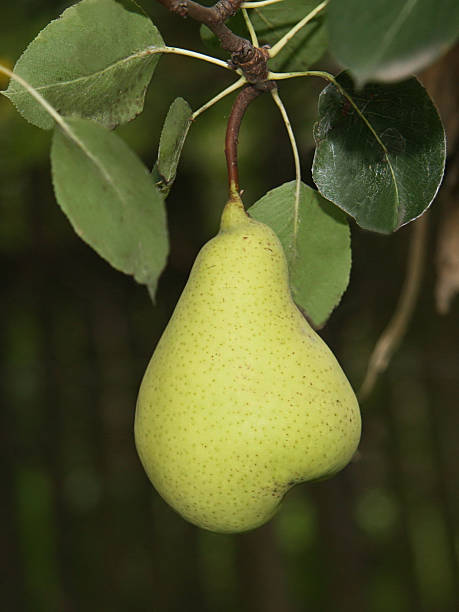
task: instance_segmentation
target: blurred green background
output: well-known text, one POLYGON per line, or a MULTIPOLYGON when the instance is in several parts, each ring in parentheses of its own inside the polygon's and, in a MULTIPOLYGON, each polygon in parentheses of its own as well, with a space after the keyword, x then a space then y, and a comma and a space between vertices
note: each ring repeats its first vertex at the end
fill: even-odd
MULTIPOLYGON (((111 268, 76 236, 53 198, 48 155, 50 135, 27 124, 6 99, 0 99, 0 249, 2 297, 0 304, 1 423, 0 602, 7 612, 193 611, 314 612, 452 612, 459 609, 459 381, 459 300, 441 317, 435 309, 436 258, 455 187, 444 190, 430 212, 426 264, 420 300, 403 344, 367 402, 362 405, 364 427, 359 457, 331 481, 297 487, 288 495, 278 516, 265 527, 244 535, 224 536, 204 532, 184 522, 156 494, 143 472, 134 447, 133 422, 136 394, 145 366, 181 292, 197 251, 216 231, 226 192, 223 140, 231 99, 218 104, 195 123, 187 140, 176 183, 167 202, 172 251, 153 306, 144 288, 111 268)), ((404 276, 411 227, 387 238, 353 228, 353 270, 349 289, 322 335, 337 355, 355 388, 361 384, 371 349, 395 307, 404 276)), ((232 81, 229 75, 215 67, 185 58, 163 57, 148 92, 145 113, 119 131, 151 168, 155 160, 161 126, 170 103, 181 94, 195 109, 232 81)), ((267 190, 293 178, 293 166, 287 136, 271 99, 265 95, 250 107, 240 135, 240 164, 246 204, 251 204, 267 190)), ((35 34, 70 4, 49 0, 16 0, 1 7, 0 62, 12 65, 35 34)), ((320 82, 282 83, 281 91, 296 130, 302 154, 304 177, 309 183, 313 150, 311 132, 320 82)), ((149 10, 168 44, 201 50, 198 25, 173 17, 152 1, 149 10)), ((455 133, 450 138, 450 167, 458 169, 455 133)), ((450 59, 434 70, 448 70, 450 59)))

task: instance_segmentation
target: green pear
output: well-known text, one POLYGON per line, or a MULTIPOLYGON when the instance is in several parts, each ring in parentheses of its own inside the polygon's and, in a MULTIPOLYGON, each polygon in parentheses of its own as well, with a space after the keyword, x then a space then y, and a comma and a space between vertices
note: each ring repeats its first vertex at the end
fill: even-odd
POLYGON ((222 533, 241 532, 260 526, 271 518, 288 489, 299 483, 328 477, 343 468, 352 458, 360 439, 361 423, 358 403, 349 383, 331 351, 310 326, 294 303, 289 289, 287 263, 279 240, 271 228, 247 216, 239 196, 234 193, 223 211, 220 232, 201 249, 170 321, 159 342, 148 366, 139 391, 135 420, 135 440, 140 459, 151 481, 161 496, 187 520, 202 528, 222 533))

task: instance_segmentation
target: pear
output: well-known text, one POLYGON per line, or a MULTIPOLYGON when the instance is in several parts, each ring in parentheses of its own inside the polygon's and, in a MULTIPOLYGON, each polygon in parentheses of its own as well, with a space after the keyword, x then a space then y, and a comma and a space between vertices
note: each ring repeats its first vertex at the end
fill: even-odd
POLYGON ((224 209, 219 233, 202 248, 194 264, 188 281, 147 368, 139 392, 135 420, 136 446, 145 471, 161 496, 188 521, 202 528, 217 532, 230 533, 246 531, 260 526, 272 517, 288 489, 299 483, 328 477, 343 468, 352 458, 360 439, 361 423, 358 403, 349 383, 331 351, 310 326, 294 303, 289 289, 287 263, 279 240, 271 228, 248 217, 238 195, 234 192, 224 209))

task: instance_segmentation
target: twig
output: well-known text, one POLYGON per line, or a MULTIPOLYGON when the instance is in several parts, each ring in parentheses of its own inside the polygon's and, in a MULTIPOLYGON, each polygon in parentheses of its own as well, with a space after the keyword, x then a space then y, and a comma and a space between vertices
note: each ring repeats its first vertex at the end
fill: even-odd
POLYGON ((170 11, 184 18, 189 17, 210 27, 214 25, 223 23, 237 12, 242 4, 242 0, 219 0, 213 7, 206 7, 192 0, 157 0, 170 11))
POLYGON ((253 46, 248 41, 236 35, 228 28, 223 24, 227 19, 235 14, 239 9, 242 0, 221 0, 211 7, 205 7, 191 0, 157 0, 170 11, 184 18, 189 17, 196 21, 205 25, 218 37, 223 48, 231 53, 241 53, 247 45, 253 46))
POLYGON ((227 163, 230 195, 239 190, 239 183, 237 155, 238 136, 242 119, 250 102, 263 92, 271 91, 276 88, 275 80, 268 80, 268 73, 267 62, 269 58, 269 52, 267 47, 259 48, 256 34, 245 11, 244 15, 253 42, 236 35, 223 23, 241 8, 242 0, 218 0, 213 7, 205 7, 192 0, 157 0, 171 11, 183 17, 190 17, 210 28, 220 41, 222 47, 231 53, 231 59, 228 65, 242 75, 241 79, 227 88, 194 113, 193 119, 227 94, 235 90, 245 83, 248 83, 236 98, 228 121, 225 142, 225 152, 227 163))
POLYGON ((164 6, 172 12, 184 17, 189 17, 207 26, 218 38, 223 49, 231 54, 230 66, 236 70, 240 69, 249 83, 257 83, 265 81, 268 76, 267 61, 269 57, 268 49, 255 46, 250 41, 235 34, 225 25, 225 21, 239 10, 243 0, 220 0, 212 7, 205 7, 191 0, 157 0, 164 6))
POLYGON ((425 256, 428 222, 428 218, 425 213, 413 225, 405 279, 396 309, 390 321, 378 340, 370 357, 365 377, 358 394, 361 401, 365 400, 371 393, 379 375, 385 371, 394 353, 398 347, 407 329, 417 301, 421 285, 425 256))

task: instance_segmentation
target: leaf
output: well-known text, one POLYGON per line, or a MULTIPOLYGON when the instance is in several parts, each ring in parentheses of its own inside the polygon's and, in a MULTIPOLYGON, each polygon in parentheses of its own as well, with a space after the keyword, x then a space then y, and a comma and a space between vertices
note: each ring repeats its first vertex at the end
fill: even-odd
MULTIPOLYGON (((269 60, 269 70, 276 71, 305 70, 320 58, 327 49, 328 41, 323 16, 320 14, 299 31, 277 56, 269 60)), ((266 44, 272 46, 281 38, 297 23, 319 4, 319 0, 284 0, 279 3, 260 8, 250 9, 248 13, 258 37, 260 46, 266 44)), ((225 56, 219 44, 218 40, 207 27, 201 26, 201 37, 210 50, 221 57, 225 56)), ((241 12, 237 14, 227 22, 228 27, 236 34, 245 38, 249 37, 241 12)))
POLYGON ((381 233, 390 233, 422 214, 433 201, 442 180, 445 163, 445 135, 438 113, 424 88, 415 78, 396 84, 372 84, 356 92, 349 76, 345 72, 337 77, 337 82, 353 99, 359 110, 358 114, 347 99, 332 83, 324 89, 319 98, 319 119, 314 128, 314 135, 317 145, 313 163, 313 179, 322 195, 349 213, 361 227, 381 233))
POLYGON ((161 135, 157 161, 153 169, 153 178, 158 189, 166 196, 169 192, 175 179, 178 165, 185 140, 191 125, 192 110, 188 103, 182 98, 176 98, 172 104, 167 114, 161 135))
POLYGON ((331 49, 338 61, 351 70, 360 84, 370 80, 394 81, 406 78, 430 64, 446 50, 457 39, 459 32, 459 4, 457 0, 407 0, 403 2, 399 0, 352 0, 331 0, 328 9, 328 23, 331 49))
MULTIPOLYGON (((147 16, 143 14, 135 3, 127 0, 122 4, 113 0, 83 0, 77 4, 65 10, 61 17, 47 25, 30 44, 16 64, 14 72, 32 85, 60 114, 90 118, 110 128, 131 120, 142 111, 146 89, 161 55, 145 51, 148 47, 159 47, 164 44, 158 31, 147 16)), ((35 126, 45 129, 53 129, 54 122, 44 109, 18 84, 12 81, 4 94, 15 104, 21 114, 35 126)))
POLYGON ((317 327, 322 326, 338 303, 347 286, 349 279, 351 263, 350 233, 345 215, 314 190, 302 183, 298 211, 295 210, 295 182, 293 181, 271 190, 251 207, 248 211, 252 217, 269 225, 277 233, 285 252, 289 268, 290 282, 293 298, 297 304, 307 315, 317 327))
POLYGON ((167 231, 163 198, 155 187, 147 169, 138 158, 118 136, 92 121, 78 118, 65 118, 65 130, 56 127, 53 139, 51 154, 53 183, 57 200, 78 235, 115 268, 134 277, 139 282, 154 287, 165 264, 167 253, 167 231))
MULTIPOLYGON (((309 23, 298 32, 276 57, 269 60, 269 68, 273 71, 282 71, 305 70, 315 62, 319 60, 327 48, 328 44, 328 39, 325 26, 325 18, 321 12, 309 23)), ((285 0, 262 8, 252 9, 249 14, 259 39, 260 44, 268 44, 272 46, 281 38, 297 23, 315 8, 321 0, 285 0)))

